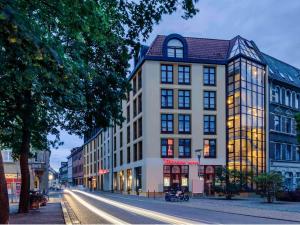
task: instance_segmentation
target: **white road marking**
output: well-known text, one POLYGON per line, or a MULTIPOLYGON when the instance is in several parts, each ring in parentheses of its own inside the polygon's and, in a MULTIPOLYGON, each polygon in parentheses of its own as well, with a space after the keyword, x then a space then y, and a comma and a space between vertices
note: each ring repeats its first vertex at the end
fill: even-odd
POLYGON ((199 224, 199 222, 194 221, 185 219, 157 212, 146 209, 141 208, 118 202, 116 201, 105 198, 92 194, 77 190, 71 190, 78 193, 79 193, 103 202, 109 204, 127 211, 135 213, 139 215, 164 222, 171 224, 199 224))
POLYGON ((106 212, 95 207, 71 191, 67 190, 64 190, 64 192, 68 193, 75 199, 80 203, 86 207, 88 209, 99 216, 104 219, 110 223, 115 224, 130 224, 126 222, 107 213, 106 212))

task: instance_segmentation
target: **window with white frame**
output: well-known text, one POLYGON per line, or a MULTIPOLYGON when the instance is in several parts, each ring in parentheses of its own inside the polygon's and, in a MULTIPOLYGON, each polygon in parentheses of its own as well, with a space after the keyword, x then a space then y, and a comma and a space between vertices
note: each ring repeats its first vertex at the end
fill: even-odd
POLYGON ((175 39, 172 39, 168 42, 167 47, 167 53, 168 57, 183 58, 183 45, 181 41, 177 39, 173 38, 175 39))
POLYGON ((290 106, 291 106, 291 93, 288 89, 286 92, 285 99, 285 105, 290 106))
POLYGON ((13 162, 12 153, 12 151, 10 150, 3 150, 2 149, 1 154, 2 152, 3 162, 13 162))
POLYGON ((274 130, 279 131, 281 131, 281 117, 277 115, 274 115, 274 130))

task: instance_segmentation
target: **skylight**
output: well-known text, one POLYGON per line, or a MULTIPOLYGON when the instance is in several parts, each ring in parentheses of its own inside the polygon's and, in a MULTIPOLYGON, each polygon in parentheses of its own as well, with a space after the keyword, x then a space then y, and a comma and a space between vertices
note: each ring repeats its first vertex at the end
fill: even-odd
POLYGON ((234 45, 231 50, 229 58, 231 58, 239 54, 241 54, 250 58, 254 59, 258 61, 260 61, 260 59, 257 54, 251 42, 247 40, 243 39, 240 37, 238 37, 235 42, 234 45))
POLYGON ((282 78, 286 78, 285 75, 281 72, 279 72, 279 73, 282 78))
POLYGON ((288 77, 293 83, 294 79, 289 75, 288 76, 288 77))

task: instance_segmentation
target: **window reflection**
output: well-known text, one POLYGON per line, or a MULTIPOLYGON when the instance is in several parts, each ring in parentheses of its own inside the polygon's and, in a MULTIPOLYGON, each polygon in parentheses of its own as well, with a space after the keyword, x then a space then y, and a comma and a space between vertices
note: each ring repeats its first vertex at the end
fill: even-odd
MULTIPOLYGON (((228 151, 228 167, 234 169, 234 168, 240 171, 245 169, 247 176, 255 176, 265 170, 265 158, 264 119, 264 80, 265 70, 263 66, 245 59, 238 59, 228 65, 227 87, 227 101, 228 113, 227 117, 228 141, 227 147, 228 151)), ((249 186, 253 187, 253 183, 250 178, 249 186)))

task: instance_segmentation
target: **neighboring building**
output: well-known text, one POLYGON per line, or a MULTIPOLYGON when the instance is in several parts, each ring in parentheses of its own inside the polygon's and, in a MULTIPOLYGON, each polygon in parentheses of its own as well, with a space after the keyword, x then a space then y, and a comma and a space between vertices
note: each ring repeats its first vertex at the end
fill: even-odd
MULTIPOLYGON (((29 163, 30 181, 30 190, 37 190, 47 194, 48 190, 48 175, 49 165, 50 151, 38 151, 33 158, 30 158, 28 162, 29 163)), ((21 176, 20 165, 19 161, 13 160, 12 155, 12 150, 3 150, 1 151, 3 158, 4 168, 5 174, 8 190, 9 197, 14 200, 18 200, 18 197, 20 193, 21 183, 21 176)))
POLYGON ((61 167, 59 169, 59 183, 62 185, 67 186, 68 184, 68 162, 61 162, 61 167))
POLYGON ((300 186, 300 153, 299 144, 297 140, 297 136, 295 116, 300 110, 300 70, 272 57, 264 54, 264 57, 269 66, 269 74, 270 92, 269 109, 270 113, 269 122, 269 127, 270 131, 269 138, 269 146, 270 170, 278 171, 284 176, 286 188, 292 190, 300 186))
POLYGON ((78 148, 74 148, 71 150, 72 162, 72 173, 73 185, 83 185, 83 148, 81 147, 76 147, 78 148))
POLYGON ((59 188, 59 176, 58 172, 57 172, 51 167, 49 167, 48 186, 50 188, 59 188))
POLYGON ((17 161, 13 160, 12 155, 12 151, 10 150, 1 150, 2 155, 3 159, 4 169, 7 186, 8 194, 10 201, 18 201, 20 193, 21 187, 21 174, 19 161, 17 161))
POLYGON ((68 161, 68 176, 67 174, 68 181, 68 185, 71 186, 73 185, 73 176, 72 172, 73 173, 72 158, 72 154, 67 157, 68 161))
POLYGON ((113 145, 112 136, 112 131, 111 127, 106 129, 103 129, 93 133, 93 135, 89 139, 85 138, 85 142, 83 146, 84 162, 84 184, 86 187, 98 189, 107 191, 112 190, 112 172, 111 168, 112 162, 111 153, 113 145))
POLYGON ((33 189, 41 191, 43 193, 48 193, 48 181, 49 173, 50 161, 50 157, 51 153, 49 149, 44 151, 37 151, 34 156, 34 157, 29 160, 29 164, 31 169, 31 175, 33 178, 33 180, 31 180, 31 188, 33 184, 33 189))
MULTIPOLYGON (((217 166, 223 166, 245 172, 248 182, 247 186, 249 191, 256 188, 252 178, 263 172, 280 168, 273 163, 279 163, 286 168, 294 167, 293 176, 297 176, 296 169, 300 162, 296 150, 290 154, 295 156, 293 162, 268 161, 270 144, 270 158, 273 150, 273 142, 278 140, 272 130, 269 138, 269 111, 274 114, 274 104, 268 104, 269 95, 268 76, 271 84, 279 82, 283 85, 292 85, 296 91, 300 85, 299 77, 295 73, 290 76, 298 82, 286 82, 276 79, 283 71, 272 64, 280 63, 261 52, 253 41, 249 41, 239 36, 229 40, 183 37, 177 34, 173 34, 166 36, 158 35, 149 47, 143 46, 138 57, 135 61, 135 67, 129 79, 133 90, 129 93, 127 101, 123 101, 123 115, 126 119, 121 126, 117 126, 95 131, 90 136, 85 138, 84 149, 84 182, 87 186, 105 190, 111 190, 134 193, 138 190, 144 193, 149 192, 162 192, 173 187, 181 187, 193 192, 197 185, 201 185, 207 193, 211 193, 211 188, 215 181, 215 171, 217 166)), ((297 145, 295 137, 295 131, 291 132, 290 138, 281 140, 297 145)), ((292 109, 285 107, 285 114, 289 114, 292 109)))

